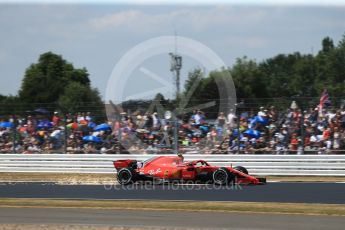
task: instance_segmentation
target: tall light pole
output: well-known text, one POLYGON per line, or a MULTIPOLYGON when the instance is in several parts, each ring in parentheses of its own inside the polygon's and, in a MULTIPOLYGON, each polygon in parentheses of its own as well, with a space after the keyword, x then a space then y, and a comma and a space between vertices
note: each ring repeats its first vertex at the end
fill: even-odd
POLYGON ((176 93, 176 99, 178 99, 180 95, 180 71, 182 67, 182 56, 179 55, 175 53, 169 53, 169 54, 171 57, 171 64, 170 71, 174 73, 175 75, 176 93))

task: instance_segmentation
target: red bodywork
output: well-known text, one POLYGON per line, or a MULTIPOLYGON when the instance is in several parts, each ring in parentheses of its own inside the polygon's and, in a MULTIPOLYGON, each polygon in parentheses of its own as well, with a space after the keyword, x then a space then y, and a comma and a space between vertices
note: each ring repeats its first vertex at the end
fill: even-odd
POLYGON ((193 181, 206 180, 206 182, 213 173, 220 168, 225 168, 231 173, 235 176, 236 183, 245 184, 263 184, 266 182, 265 178, 257 178, 237 170, 232 167, 224 167, 212 166, 203 160, 198 160, 194 161, 184 162, 182 157, 176 156, 158 156, 149 159, 143 162, 138 162, 135 160, 119 160, 113 162, 116 169, 118 171, 123 168, 131 168, 134 173, 141 176, 141 178, 153 178, 167 180, 180 180, 184 181, 186 180, 193 181))

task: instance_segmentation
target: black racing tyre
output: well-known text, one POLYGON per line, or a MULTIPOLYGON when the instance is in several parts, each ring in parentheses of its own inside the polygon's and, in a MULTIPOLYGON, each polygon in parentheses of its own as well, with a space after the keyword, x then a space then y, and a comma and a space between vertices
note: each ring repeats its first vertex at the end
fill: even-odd
POLYGON ((234 167, 234 169, 243 173, 248 174, 248 171, 245 167, 241 166, 238 166, 234 167))
POLYGON ((228 169, 224 168, 220 168, 215 171, 214 171, 212 176, 213 180, 213 183, 219 185, 226 185, 234 182, 235 178, 235 175, 231 173, 228 169))
POLYGON ((117 173, 117 180, 119 184, 123 185, 127 185, 132 183, 136 181, 134 179, 134 175, 133 173, 130 169, 126 168, 124 168, 120 169, 117 173))

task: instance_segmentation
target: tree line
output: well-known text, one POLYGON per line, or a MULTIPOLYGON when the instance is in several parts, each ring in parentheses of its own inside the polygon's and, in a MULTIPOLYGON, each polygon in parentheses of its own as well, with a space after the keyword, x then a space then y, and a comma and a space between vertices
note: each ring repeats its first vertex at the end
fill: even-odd
MULTIPOLYGON (((336 46, 330 37, 325 37, 321 43, 323 48, 316 54, 303 54, 299 52, 288 54, 280 54, 259 62, 246 57, 238 58, 232 67, 225 67, 221 70, 212 71, 206 77, 201 69, 195 69, 189 72, 184 88, 183 94, 187 94, 195 82, 200 81, 191 98, 190 105, 197 104, 201 101, 211 101, 220 99, 217 84, 217 79, 226 76, 232 77, 235 86, 237 98, 245 98, 247 102, 253 99, 274 99, 265 101, 270 104, 276 102, 276 98, 287 99, 291 102, 291 98, 317 98, 326 87, 331 98, 340 98, 344 96, 345 88, 345 34, 336 46)), ((14 96, 8 96, 0 95, 0 114, 9 114, 29 110, 40 104, 45 108, 49 102, 49 109, 72 112, 89 111, 93 108, 99 110, 104 106, 97 88, 92 88, 87 68, 78 69, 59 55, 49 52, 41 55, 36 63, 32 64, 26 69, 18 95, 14 96)), ((137 104, 133 100, 129 106, 137 104)), ((170 100, 168 104, 172 104, 175 102, 170 100)), ((164 96, 159 96, 165 102, 164 96)), ((307 103, 311 101, 303 100, 307 103)))
POLYGON ((299 100, 300 105, 304 103, 304 107, 317 103, 315 99, 319 98, 323 90, 327 89, 331 98, 335 98, 344 99, 345 85, 345 34, 336 46, 330 37, 325 37, 322 41, 322 49, 316 54, 303 54, 296 52, 289 54, 279 54, 273 57, 260 62, 250 59, 246 57, 238 58, 233 66, 225 68, 221 70, 211 72, 208 76, 204 76, 202 69, 195 69, 189 73, 184 89, 185 94, 189 91, 195 81, 201 81, 192 98, 193 102, 209 100, 210 101, 220 98, 217 90, 216 79, 226 76, 231 76, 233 80, 236 90, 236 94, 239 101, 250 102, 254 103, 259 101, 265 104, 281 104, 285 102, 291 103, 292 99, 299 100), (314 97, 314 102, 309 99, 314 97))
POLYGON ((70 63, 63 59, 61 55, 58 55, 51 52, 47 52, 40 55, 37 63, 32 64, 26 69, 18 95, 14 96, 0 96, 0 114, 6 115, 11 114, 20 114, 27 113, 39 107, 47 109, 51 112, 56 111, 67 113, 85 112, 94 110, 103 111, 103 103, 97 89, 91 87, 91 83, 89 78, 89 74, 86 68, 77 69, 70 63))

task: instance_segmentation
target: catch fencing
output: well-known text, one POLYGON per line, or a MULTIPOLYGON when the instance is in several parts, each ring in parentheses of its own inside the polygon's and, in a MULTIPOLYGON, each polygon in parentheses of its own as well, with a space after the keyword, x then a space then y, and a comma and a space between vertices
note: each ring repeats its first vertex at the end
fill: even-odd
MULTIPOLYGON (((204 159, 212 165, 221 166, 236 166, 240 165, 246 167, 250 174, 271 176, 275 175, 290 176, 345 176, 345 155, 208 155, 193 154, 185 156, 185 161, 204 159)), ((128 159, 145 160, 156 155, 125 155, 75 154, 0 154, 0 172, 23 172, 46 173, 88 173, 92 174, 101 173, 116 173, 112 163, 113 161, 121 159, 128 159)))

